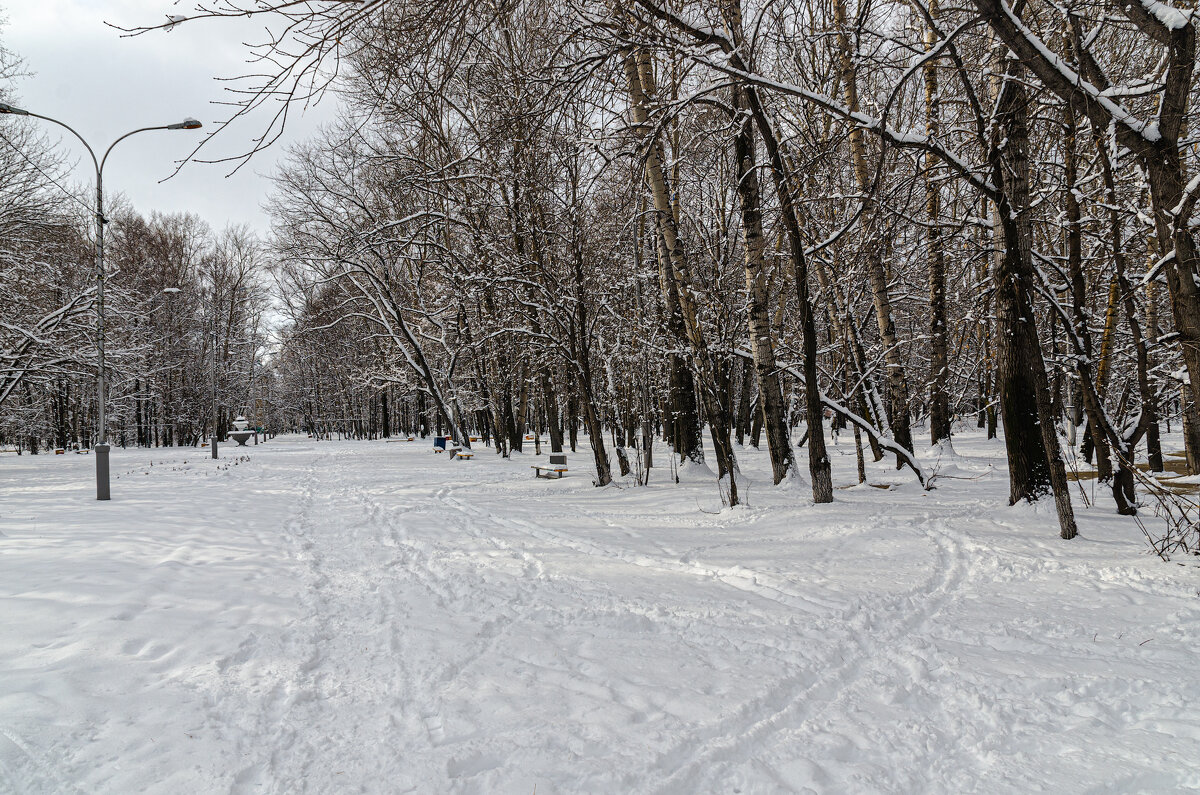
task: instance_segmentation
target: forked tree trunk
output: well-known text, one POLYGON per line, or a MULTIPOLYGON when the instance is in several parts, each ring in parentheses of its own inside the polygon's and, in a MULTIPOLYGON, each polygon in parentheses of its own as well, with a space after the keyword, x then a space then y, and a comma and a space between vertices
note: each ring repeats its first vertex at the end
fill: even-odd
MULTIPOLYGON (((775 355, 768 306, 769 302, 764 259, 765 239, 763 234, 753 124, 750 114, 745 113, 739 120, 735 141, 735 153, 744 245, 747 310, 752 354, 774 483, 780 483, 795 464, 787 429, 786 412, 775 355)), ((741 23, 736 1, 726 4, 727 24, 740 30, 741 23)), ((747 109, 744 88, 735 85, 732 90, 734 110, 743 111, 747 109)))
MULTIPOLYGON (((1183 401, 1194 410, 1200 400, 1200 258, 1188 224, 1178 224, 1165 208, 1179 207, 1183 197, 1183 166, 1176 148, 1160 146, 1160 157, 1150 159, 1148 168, 1158 240, 1170 240, 1174 245, 1175 256, 1162 267, 1167 280, 1176 332, 1191 387, 1185 387, 1189 400, 1183 401)), ((1200 423, 1194 421, 1184 424, 1185 445, 1192 474, 1200 474, 1200 423)))
POLYGON ((1029 213, 1027 98, 1018 61, 1006 58, 1003 81, 998 88, 997 111, 997 132, 1003 144, 995 147, 992 156, 993 181, 1003 187, 996 204, 996 216, 1003 232, 1004 249, 994 274, 998 332, 997 349, 997 375, 1010 473, 1010 502, 1035 501, 1052 491, 1058 514, 1061 538, 1070 539, 1077 534, 1066 476, 1052 414, 1045 370, 1033 307, 1034 281, 1029 213))
MULTIPOLYGON (((814 313, 809 293, 807 260, 791 186, 793 182, 783 152, 755 87, 743 84, 743 96, 766 147, 791 256, 792 273, 797 293, 797 303, 802 339, 806 418, 809 430, 808 436, 809 471, 811 476, 814 503, 827 503, 833 501, 831 467, 826 448, 823 431, 823 411, 817 371, 817 339, 814 313)), ((747 50, 742 30, 739 0, 728 0, 723 8, 733 42, 739 49, 747 50)), ((759 410, 757 419, 765 414, 759 410)))
POLYGON ((802 363, 805 391, 805 415, 808 426, 808 457, 814 503, 828 503, 833 501, 831 469, 823 432, 823 412, 817 366, 817 336, 813 309, 808 284, 808 262, 802 238, 798 214, 790 187, 793 183, 777 138, 754 87, 746 85, 746 97, 768 154, 774 183, 789 246, 793 280, 797 295, 797 304, 802 340, 802 363))
POLYGON ((725 402, 720 399, 716 375, 701 325, 696 300, 695 279, 683 250, 671 197, 663 166, 663 147, 660 140, 650 137, 648 105, 656 90, 649 54, 644 50, 626 50, 623 54, 624 70, 631 103, 631 110, 636 129, 647 149, 645 160, 645 179, 655 206, 661 242, 671 272, 678 284, 677 295, 685 333, 692 351, 694 366, 700 378, 700 392, 717 460, 719 480, 728 479, 728 492, 722 495, 731 507, 739 504, 735 466, 725 402))
MULTIPOLYGON (((1135 447, 1142 433, 1149 433, 1151 426, 1157 431, 1157 416, 1156 403, 1148 369, 1148 351, 1134 299, 1134 289, 1127 279, 1121 219, 1112 164, 1104 141, 1097 137, 1096 146, 1106 193, 1110 242, 1114 265, 1114 282, 1120 294, 1134 348, 1138 391, 1141 404, 1141 413, 1137 427, 1120 441, 1116 478, 1113 485, 1115 499, 1121 512, 1127 514, 1136 513, 1133 472, 1135 447)), ((1161 455, 1158 467, 1161 472, 1161 455)))
MULTIPOLYGON (((1074 18, 1072 35, 1082 75, 1075 74, 1019 21, 1009 6, 1000 0, 973 0, 974 5, 998 37, 1049 89, 1086 112, 1094 128, 1110 131, 1116 142, 1132 151, 1147 172, 1156 233, 1165 255, 1162 265, 1169 289, 1177 339, 1189 376, 1188 390, 1194 402, 1200 394, 1200 258, 1188 219, 1199 197, 1193 192, 1184 193, 1188 182, 1180 147, 1186 123, 1196 62, 1196 27, 1190 18, 1177 25, 1163 18, 1155 9, 1159 4, 1141 3, 1117 4, 1119 11, 1145 36, 1145 43, 1163 47, 1161 83, 1156 114, 1146 123, 1120 104, 1121 97, 1100 96, 1097 91, 1109 89, 1106 78, 1082 40, 1074 18)), ((1188 435, 1189 444, 1200 450, 1200 430, 1193 428, 1188 435)))

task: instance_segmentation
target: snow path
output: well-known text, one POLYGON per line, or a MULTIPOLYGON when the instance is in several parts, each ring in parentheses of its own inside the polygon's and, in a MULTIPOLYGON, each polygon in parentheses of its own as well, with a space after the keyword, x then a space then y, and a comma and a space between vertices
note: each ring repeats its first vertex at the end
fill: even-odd
MULTIPOLYGON (((4 457, 0 466, 0 792, 460 793, 941 792, 981 791, 1150 792, 1200 788, 1200 568, 1164 564, 1146 554, 1136 529, 1105 506, 1081 513, 1082 538, 1068 544, 1055 539, 1053 512, 1003 506, 1002 447, 968 436, 956 438, 958 472, 972 477, 927 493, 880 463, 870 477, 892 489, 840 488, 832 506, 808 506, 802 487, 770 488, 764 455, 740 451, 750 505, 717 513, 712 484, 694 472, 684 483, 597 490, 587 480, 585 451, 570 456, 572 472, 563 482, 532 479, 526 455, 504 462, 485 450, 468 463, 430 454, 425 443, 318 443, 294 436, 247 449, 226 448, 219 463, 194 450, 114 451, 114 501, 94 503, 89 456, 4 457)), ((834 447, 836 483, 853 482, 853 457, 834 447)))

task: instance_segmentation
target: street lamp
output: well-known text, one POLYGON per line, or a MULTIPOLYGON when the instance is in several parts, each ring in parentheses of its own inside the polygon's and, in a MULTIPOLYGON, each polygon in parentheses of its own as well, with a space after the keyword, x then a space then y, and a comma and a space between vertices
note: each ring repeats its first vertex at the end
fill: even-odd
POLYGON ((107 442, 106 421, 105 358, 104 335, 104 290, 103 233, 105 221, 103 209, 102 174, 108 155, 114 147, 123 140, 137 133, 153 130, 191 130, 200 128, 202 124, 197 120, 190 118, 174 124, 139 128, 120 136, 108 148, 99 160, 90 146, 82 136, 68 125, 56 119, 0 102, 0 114, 6 114, 38 118, 61 126, 77 138, 84 146, 93 161, 96 178, 96 283, 98 375, 97 383, 99 439, 95 447, 96 461, 97 500, 110 500, 109 465, 108 456, 110 448, 107 442))
POLYGON ((217 302, 217 288, 214 280, 211 336, 212 354, 211 378, 212 404, 212 415, 211 456, 213 460, 218 459, 218 425, 219 419, 217 370, 218 356, 217 349, 218 345, 217 302))

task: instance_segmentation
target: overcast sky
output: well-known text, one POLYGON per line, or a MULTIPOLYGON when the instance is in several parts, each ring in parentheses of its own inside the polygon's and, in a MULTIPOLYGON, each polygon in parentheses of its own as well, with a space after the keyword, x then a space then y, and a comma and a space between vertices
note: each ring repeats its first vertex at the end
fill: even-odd
MULTIPOLYGON (((0 0, 0 16, 8 21, 0 30, 0 42, 23 59, 31 75, 15 85, 15 104, 72 125, 99 155, 118 136, 139 127, 173 123, 191 115, 211 129, 229 110, 211 103, 227 98, 215 76, 235 76, 246 69, 243 41, 260 38, 261 23, 226 20, 203 20, 183 24, 169 32, 156 31, 126 39, 104 21, 127 26, 158 23, 169 13, 189 13, 193 3, 168 0, 0 0)), ((194 212, 218 230, 228 224, 246 223, 264 233, 269 223, 260 206, 270 185, 266 177, 284 153, 278 144, 226 179, 231 166, 189 163, 178 176, 160 184, 174 170, 174 162, 187 155, 204 131, 148 131, 124 141, 113 152, 104 170, 106 194, 123 193, 138 211, 194 212)), ((301 139, 334 116, 334 98, 330 95, 315 109, 295 119, 283 141, 301 139)), ((79 183, 92 183, 91 163, 80 145, 60 128, 43 123, 75 163, 79 183)), ((213 150, 228 153, 245 150, 252 135, 266 125, 265 116, 235 130, 213 150)))

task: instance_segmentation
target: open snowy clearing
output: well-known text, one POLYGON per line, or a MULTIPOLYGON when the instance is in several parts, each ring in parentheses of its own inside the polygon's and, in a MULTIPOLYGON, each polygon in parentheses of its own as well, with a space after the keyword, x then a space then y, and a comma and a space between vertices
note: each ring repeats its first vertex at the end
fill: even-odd
MULTIPOLYGON (((320 442, 291 436, 250 448, 223 447, 219 463, 195 449, 113 450, 113 502, 95 503, 91 456, 3 457, 0 475, 0 791, 23 793, 407 792, 550 793, 581 792, 1164 792, 1200 787, 1200 568, 1161 563, 1108 502, 1079 513, 1082 538, 1060 542, 1052 508, 1004 507, 1003 447, 969 435, 957 437, 954 475, 929 494, 883 464, 870 466, 871 481, 894 488, 838 488, 834 504, 813 507, 806 487, 770 488, 765 453, 739 450, 749 505, 720 512, 712 480, 693 473, 677 486, 659 469, 649 488, 592 488, 586 451, 570 455, 572 471, 563 481, 534 480, 531 455, 456 461, 431 454, 428 442, 320 442)), ((852 447, 834 447, 836 485, 854 483, 852 447)))

